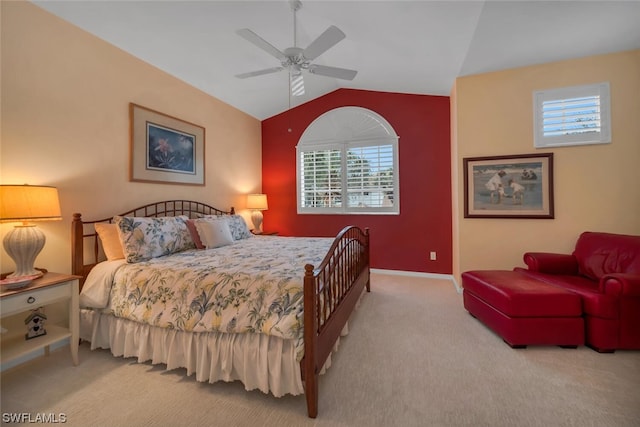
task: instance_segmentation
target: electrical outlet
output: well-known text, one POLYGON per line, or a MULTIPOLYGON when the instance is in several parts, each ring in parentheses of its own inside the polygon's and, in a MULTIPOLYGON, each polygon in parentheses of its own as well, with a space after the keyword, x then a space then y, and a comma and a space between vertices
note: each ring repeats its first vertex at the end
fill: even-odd
POLYGON ((435 251, 431 251, 430 254, 430 259, 431 261, 435 261, 437 259, 437 255, 435 251))

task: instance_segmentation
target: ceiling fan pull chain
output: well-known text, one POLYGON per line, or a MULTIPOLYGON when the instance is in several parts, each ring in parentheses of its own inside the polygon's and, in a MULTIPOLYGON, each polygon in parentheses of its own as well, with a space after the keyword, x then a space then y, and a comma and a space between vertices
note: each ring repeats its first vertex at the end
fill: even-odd
POLYGON ((298 11, 301 6, 301 2, 298 0, 292 0, 291 3, 291 7, 293 15, 293 46, 297 48, 297 37, 296 39, 297 31, 297 22, 296 15, 297 9, 298 11))
POLYGON ((288 109, 291 110, 292 93, 291 88, 291 73, 289 70, 289 74, 288 91, 287 89, 288 95, 288 109))

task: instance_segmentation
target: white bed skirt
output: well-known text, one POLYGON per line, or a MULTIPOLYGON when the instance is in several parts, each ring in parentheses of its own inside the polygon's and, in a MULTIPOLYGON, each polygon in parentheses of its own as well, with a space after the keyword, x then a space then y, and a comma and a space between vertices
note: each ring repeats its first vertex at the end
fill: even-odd
MULTIPOLYGON (((167 370, 185 367, 189 376, 194 374, 197 381, 204 382, 231 381, 240 380, 248 391, 258 389, 265 393, 271 393, 278 398, 286 394, 298 395, 304 393, 304 387, 301 378, 300 363, 296 361, 295 347, 291 340, 259 334, 194 333, 160 328, 115 317, 111 315, 91 310, 81 310, 81 339, 90 341, 92 350, 100 348, 109 349, 115 357, 136 357, 139 363, 165 364, 167 370)), ((331 364, 331 354, 322 369, 322 374, 331 364)), ((346 324, 342 335, 346 335, 349 329, 346 324)), ((339 339, 334 346, 334 352, 339 345, 339 339)))

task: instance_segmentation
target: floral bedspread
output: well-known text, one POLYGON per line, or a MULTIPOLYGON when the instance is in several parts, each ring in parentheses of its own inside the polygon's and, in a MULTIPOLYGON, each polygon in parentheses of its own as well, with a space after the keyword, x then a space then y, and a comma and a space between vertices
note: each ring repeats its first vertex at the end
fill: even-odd
POLYGON ((208 250, 189 250, 139 263, 122 265, 116 272, 110 298, 109 308, 116 316, 159 327, 197 332, 260 333, 296 340, 296 347, 299 360, 303 353, 303 283, 304 265, 308 263, 318 266, 326 254, 332 242, 333 238, 307 238, 262 236, 240 240, 229 246, 208 250))

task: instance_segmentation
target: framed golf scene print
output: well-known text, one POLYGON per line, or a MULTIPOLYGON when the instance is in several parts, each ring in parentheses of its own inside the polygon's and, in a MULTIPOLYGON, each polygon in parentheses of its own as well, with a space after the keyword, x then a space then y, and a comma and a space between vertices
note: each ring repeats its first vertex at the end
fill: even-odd
POLYGON ((536 218, 549 219, 554 218, 553 189, 553 153, 540 154, 515 155, 467 158, 463 158, 464 184, 464 218, 536 218))
POLYGON ((135 104, 130 103, 131 139, 130 174, 131 181, 152 182, 175 184, 198 185, 204 185, 204 160, 205 128, 135 104))

